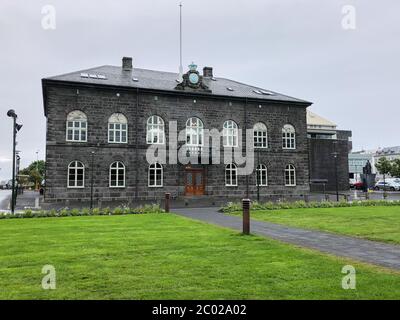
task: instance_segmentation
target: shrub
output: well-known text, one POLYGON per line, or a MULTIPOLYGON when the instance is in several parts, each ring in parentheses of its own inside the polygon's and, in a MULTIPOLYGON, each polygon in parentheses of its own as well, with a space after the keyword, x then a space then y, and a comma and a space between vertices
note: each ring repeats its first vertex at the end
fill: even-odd
POLYGON ((122 215, 126 212, 125 211, 124 209, 120 207, 117 207, 112 211, 112 215, 122 215))
MULTIPOLYGON (((303 201, 287 202, 271 202, 260 203, 256 201, 251 203, 251 209, 256 211, 261 210, 272 210, 287 209, 310 208, 329 208, 340 207, 363 206, 367 207, 370 206, 400 206, 400 201, 374 200, 358 201, 348 202, 343 200, 338 202, 328 201, 320 201, 322 202, 315 201, 307 202, 303 201)), ((242 204, 239 202, 229 202, 219 210, 225 213, 229 213, 238 212, 242 210, 242 204)))

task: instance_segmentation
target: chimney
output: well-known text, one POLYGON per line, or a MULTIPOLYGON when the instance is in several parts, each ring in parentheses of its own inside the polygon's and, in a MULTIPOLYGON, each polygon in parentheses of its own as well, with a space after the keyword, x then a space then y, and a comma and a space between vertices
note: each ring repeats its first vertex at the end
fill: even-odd
POLYGON ((211 67, 204 67, 203 70, 203 75, 204 77, 208 77, 212 78, 213 76, 213 68, 211 67))
POLYGON ((122 62, 122 69, 125 71, 132 71, 133 66, 132 65, 132 57, 123 57, 122 62))

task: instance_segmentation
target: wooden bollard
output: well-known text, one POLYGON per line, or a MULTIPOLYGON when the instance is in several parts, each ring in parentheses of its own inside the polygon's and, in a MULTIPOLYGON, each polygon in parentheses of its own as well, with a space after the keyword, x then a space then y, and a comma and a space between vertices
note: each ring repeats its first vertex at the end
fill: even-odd
POLYGON ((250 199, 244 199, 242 200, 243 214, 243 234, 248 235, 250 234, 250 199))
POLYGON ((170 212, 170 198, 171 194, 169 193, 165 193, 165 212, 170 212))

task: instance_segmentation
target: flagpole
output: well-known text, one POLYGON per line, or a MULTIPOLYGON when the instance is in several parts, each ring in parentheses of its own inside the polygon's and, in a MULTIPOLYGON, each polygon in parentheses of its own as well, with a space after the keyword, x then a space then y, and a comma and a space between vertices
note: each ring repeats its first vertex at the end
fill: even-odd
POLYGON ((179 74, 179 81, 182 82, 183 78, 183 72, 182 55, 182 4, 181 1, 179 5, 180 9, 180 57, 179 74))

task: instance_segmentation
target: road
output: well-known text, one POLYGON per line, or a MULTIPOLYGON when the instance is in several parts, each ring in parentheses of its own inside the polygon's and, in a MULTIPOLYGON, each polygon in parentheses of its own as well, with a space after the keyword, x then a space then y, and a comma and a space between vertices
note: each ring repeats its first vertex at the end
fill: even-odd
POLYGON ((11 190, 0 190, 0 210, 7 210, 9 205, 9 201, 11 196, 11 190))

